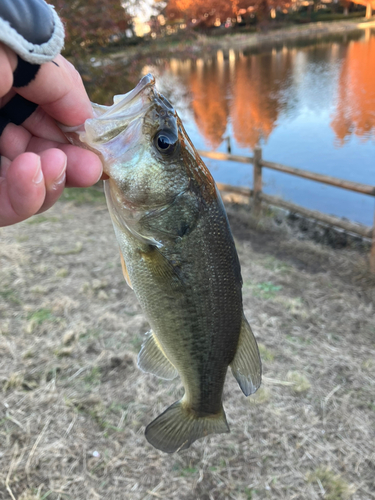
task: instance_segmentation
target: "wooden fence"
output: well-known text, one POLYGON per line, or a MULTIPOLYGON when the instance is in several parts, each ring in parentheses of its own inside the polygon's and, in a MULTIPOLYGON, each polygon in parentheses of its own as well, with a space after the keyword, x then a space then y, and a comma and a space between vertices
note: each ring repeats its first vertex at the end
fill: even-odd
POLYGON ((249 164, 253 164, 253 189, 242 187, 238 187, 220 183, 217 183, 220 190, 231 193, 235 193, 244 196, 253 197, 253 208, 255 216, 259 216, 261 207, 262 201, 272 205, 281 207, 292 212, 296 212, 306 217, 318 220, 326 224, 331 225, 372 240, 371 250, 369 258, 371 272, 375 273, 375 213, 373 227, 366 226, 308 209, 286 201, 278 197, 268 195, 262 192, 262 168, 268 168, 307 179, 319 182, 375 197, 375 186, 368 185, 344 180, 329 176, 291 167, 276 163, 263 160, 262 155, 262 149, 259 147, 254 147, 254 157, 248 157, 216 152, 199 151, 199 154, 204 157, 220 160, 227 160, 249 164))

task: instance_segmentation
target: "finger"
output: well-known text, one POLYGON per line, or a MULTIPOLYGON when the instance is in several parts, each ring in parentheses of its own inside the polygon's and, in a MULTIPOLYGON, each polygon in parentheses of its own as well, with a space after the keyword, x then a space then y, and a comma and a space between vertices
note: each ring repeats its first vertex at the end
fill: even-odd
POLYGON ((33 215, 39 210, 43 203, 45 198, 45 187, 41 164, 41 160, 38 155, 31 153, 24 153, 16 158, 7 168, 6 177, 0 178, 0 226, 4 226, 17 223, 28 218, 33 215))
POLYGON ((22 127, 23 127, 33 135, 42 138, 62 143, 69 143, 64 134, 53 119, 39 106, 34 113, 22 123, 22 127))
POLYGON ((55 204, 61 195, 65 186, 67 161, 67 157, 60 149, 50 149, 40 153, 43 174, 46 191, 45 195, 45 199, 42 206, 37 212, 40 213, 45 211, 55 204))
POLYGON ((97 155, 91 151, 85 150, 76 146, 70 145, 62 145, 61 150, 65 152, 69 159, 67 174, 67 181, 66 185, 69 187, 88 187, 94 185, 101 178, 103 171, 102 163, 97 155))
POLYGON ((12 124, 14 123, 9 123, 4 130, 0 137, 0 151, 2 155, 10 159, 10 160, 14 160, 18 156, 26 151, 29 143, 33 135, 23 127, 12 124))
POLYGON ((92 116, 92 108, 81 78, 75 67, 60 55, 55 58, 54 62, 46 63, 42 65, 35 78, 28 86, 17 89, 18 93, 27 99, 42 106, 45 111, 54 118, 64 124, 70 126, 78 125, 84 122, 88 118, 92 116))
POLYGON ((17 62, 17 58, 13 51, 1 43, 0 44, 0 66, 1 70, 0 87, 0 107, 4 104, 1 99, 4 96, 9 92, 12 87, 13 83, 13 72, 16 66, 17 62))
POLYGON ((98 156, 92 152, 70 144, 60 144, 55 142, 33 137, 30 141, 28 146, 28 150, 38 154, 47 149, 53 148, 57 148, 64 152, 67 156, 66 187, 88 187, 93 185, 101 178, 102 172, 102 165, 98 156))
POLYGON ((11 164, 11 160, 4 156, 0 156, 0 181, 1 179, 1 178, 5 178, 8 170, 11 164))
POLYGON ((6 93, 3 97, 0 97, 0 109, 6 105, 16 94, 15 90, 12 88, 11 90, 6 93))
POLYGON ((97 155, 91 151, 85 150, 76 146, 70 145, 61 145, 60 148, 68 157, 67 175, 66 186, 69 187, 88 187, 93 185, 99 181, 102 175, 103 171, 102 163, 97 155))
POLYGON ((0 154, 12 160, 26 151, 36 153, 40 155, 48 149, 57 148, 64 152, 67 157, 67 185, 70 187, 87 187, 96 183, 102 174, 102 165, 98 156, 92 152, 69 144, 61 144, 60 142, 34 137, 24 127, 8 124, 0 138, 0 154))
MULTIPOLYGON (((33 136, 35 136, 46 139, 55 143, 68 143, 68 142, 64 135, 51 117, 50 117, 39 107, 23 124, 22 126, 18 126, 12 123, 8 123, 0 137, 0 150, 1 154, 12 160, 16 158, 19 155, 28 150, 29 143, 33 136)), ((48 146, 52 147, 56 146, 48 146)))

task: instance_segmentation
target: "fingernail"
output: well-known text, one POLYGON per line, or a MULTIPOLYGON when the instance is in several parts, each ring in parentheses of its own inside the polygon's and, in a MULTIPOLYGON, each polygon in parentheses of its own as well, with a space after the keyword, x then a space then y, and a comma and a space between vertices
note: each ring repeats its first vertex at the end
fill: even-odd
POLYGON ((67 158, 65 158, 64 166, 63 167, 60 173, 53 183, 52 188, 53 190, 57 190, 64 182, 65 184, 66 174, 67 158))
POLYGON ((41 167, 41 161, 39 157, 38 158, 38 166, 32 181, 35 184, 40 184, 43 180, 43 175, 41 167))
POLYGON ((99 182, 103 174, 103 166, 100 173, 100 174, 96 182, 96 183, 99 182))

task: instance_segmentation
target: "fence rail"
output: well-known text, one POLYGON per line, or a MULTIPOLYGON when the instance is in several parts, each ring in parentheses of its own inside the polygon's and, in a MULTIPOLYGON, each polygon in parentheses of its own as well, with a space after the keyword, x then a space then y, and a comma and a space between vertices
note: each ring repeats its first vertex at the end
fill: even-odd
POLYGON ((342 219, 314 210, 310 210, 301 206, 288 202, 280 198, 262 193, 262 168, 268 168, 307 179, 375 197, 375 186, 368 185, 345 180, 296 168, 276 163, 263 160, 262 155, 262 149, 259 147, 254 147, 254 156, 242 156, 225 153, 209 151, 199 151, 199 154, 204 157, 220 160, 226 160, 253 165, 253 189, 233 186, 227 184, 217 183, 218 187, 221 191, 238 194, 248 197, 253 197, 253 208, 255 216, 259 216, 261 207, 262 201, 272 205, 284 208, 292 212, 296 212, 305 216, 359 235, 373 240, 369 257, 371 272, 375 273, 375 213, 373 227, 369 227, 364 225, 342 219))
POLYGON ((298 176, 307 179, 327 184, 349 190, 364 194, 375 196, 375 187, 370 185, 363 184, 350 181, 344 180, 329 176, 324 175, 295 168, 272 162, 265 161, 261 161, 261 166, 286 173, 298 176))

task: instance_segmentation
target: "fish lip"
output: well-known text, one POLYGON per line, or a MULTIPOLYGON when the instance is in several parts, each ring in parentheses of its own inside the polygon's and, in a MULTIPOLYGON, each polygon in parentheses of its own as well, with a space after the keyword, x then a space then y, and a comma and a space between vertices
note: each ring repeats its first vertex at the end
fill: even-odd
POLYGON ((123 108, 127 104, 128 104, 144 91, 147 87, 151 87, 155 86, 155 77, 150 73, 149 73, 143 77, 136 86, 135 88, 130 91, 126 94, 124 96, 116 105, 110 107, 109 109, 97 119, 106 119, 112 115, 117 113, 119 109, 123 108))
POLYGON ((142 77, 142 78, 137 85, 133 90, 133 91, 138 93, 148 86, 156 85, 155 84, 155 77, 150 73, 148 73, 148 74, 142 77))
POLYGON ((123 104, 129 102, 133 99, 139 94, 144 91, 147 87, 151 87, 155 85, 155 77, 150 73, 146 74, 148 75, 143 76, 134 89, 129 92, 125 95, 123 100, 120 102, 123 104))

